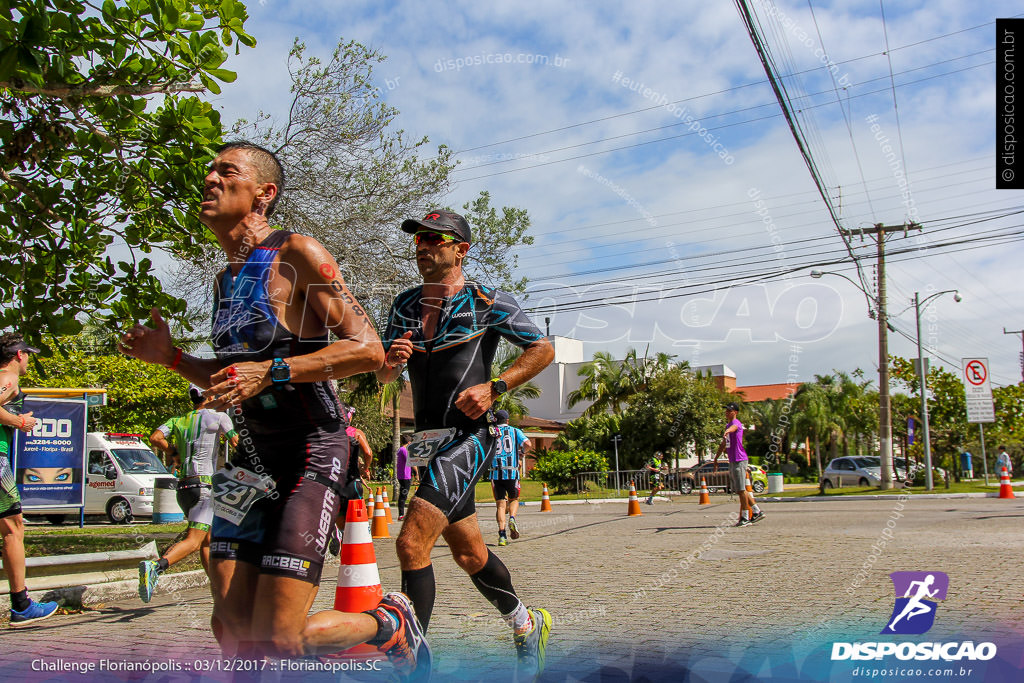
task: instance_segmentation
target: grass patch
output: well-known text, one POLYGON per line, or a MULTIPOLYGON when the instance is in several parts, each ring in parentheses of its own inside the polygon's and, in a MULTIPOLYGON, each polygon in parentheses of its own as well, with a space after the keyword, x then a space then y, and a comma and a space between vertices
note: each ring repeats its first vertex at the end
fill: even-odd
MULTIPOLYGON (((825 497, 838 497, 854 495, 880 495, 925 494, 998 492, 998 487, 986 486, 982 482, 952 482, 947 489, 944 483, 937 483, 932 491, 926 490, 924 486, 914 486, 906 488, 896 488, 885 490, 874 487, 845 486, 841 488, 826 489, 825 497)), ((773 497, 809 497, 822 495, 817 488, 806 488, 779 493, 769 494, 773 497)), ((765 496, 770 495, 766 493, 760 495, 765 496)))
MULTIPOLYGON (((25 526, 25 550, 28 557, 49 556, 137 549, 155 540, 159 554, 165 551, 187 527, 186 521, 181 523, 156 525, 150 524, 115 525, 84 528, 73 526, 47 527, 25 526)), ((197 551, 169 568, 168 573, 177 573, 203 568, 197 551)))

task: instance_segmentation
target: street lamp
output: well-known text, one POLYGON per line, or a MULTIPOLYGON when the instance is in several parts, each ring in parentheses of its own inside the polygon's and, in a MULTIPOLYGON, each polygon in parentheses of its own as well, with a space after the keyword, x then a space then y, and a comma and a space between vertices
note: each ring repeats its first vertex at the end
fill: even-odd
POLYGON ((914 301, 916 324, 918 360, 918 369, 920 381, 920 398, 923 427, 923 433, 924 455, 926 471, 926 490, 933 490, 934 486, 929 435, 929 420, 927 403, 926 372, 922 350, 920 325, 921 307, 940 296, 947 293, 954 293, 954 301, 958 303, 963 299, 957 290, 945 290, 933 294, 920 301, 919 292, 915 292, 914 301))
POLYGON ((842 274, 815 269, 809 272, 812 278, 818 279, 827 274, 842 277, 853 284, 876 304, 877 310, 879 349, 879 435, 881 474, 880 489, 892 489, 892 445, 887 334, 888 330, 892 329, 887 320, 885 301, 885 283, 884 270, 879 272, 879 294, 877 298, 872 297, 860 284, 842 274))

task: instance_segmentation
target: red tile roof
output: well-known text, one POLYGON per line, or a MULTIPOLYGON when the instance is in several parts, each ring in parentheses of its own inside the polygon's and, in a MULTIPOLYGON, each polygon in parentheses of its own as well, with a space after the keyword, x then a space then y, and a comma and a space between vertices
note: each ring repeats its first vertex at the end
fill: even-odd
POLYGON ((779 400, 787 398, 791 395, 796 392, 799 387, 798 383, 784 383, 780 384, 774 384, 754 385, 737 387, 733 392, 742 395, 744 401, 749 403, 760 402, 768 399, 779 400))

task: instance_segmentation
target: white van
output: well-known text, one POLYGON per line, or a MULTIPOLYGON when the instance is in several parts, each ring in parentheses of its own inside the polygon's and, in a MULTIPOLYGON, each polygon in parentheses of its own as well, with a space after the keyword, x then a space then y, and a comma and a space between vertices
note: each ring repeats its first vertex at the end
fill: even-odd
MULTIPOLYGON (((86 459, 85 514, 105 514, 112 523, 121 524, 135 517, 151 517, 153 513, 155 478, 172 476, 145 442, 140 435, 96 432, 89 432, 86 443, 87 455, 86 459)), ((51 522, 60 523, 67 514, 77 513, 77 508, 59 508, 40 511, 51 522)))

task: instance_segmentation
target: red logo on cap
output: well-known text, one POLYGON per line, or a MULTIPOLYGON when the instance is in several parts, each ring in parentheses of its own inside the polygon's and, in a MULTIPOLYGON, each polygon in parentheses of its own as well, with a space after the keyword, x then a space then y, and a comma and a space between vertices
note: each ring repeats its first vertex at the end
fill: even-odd
POLYGON ((442 218, 440 214, 438 213, 431 213, 426 216, 423 220, 429 220, 438 221, 442 218))

